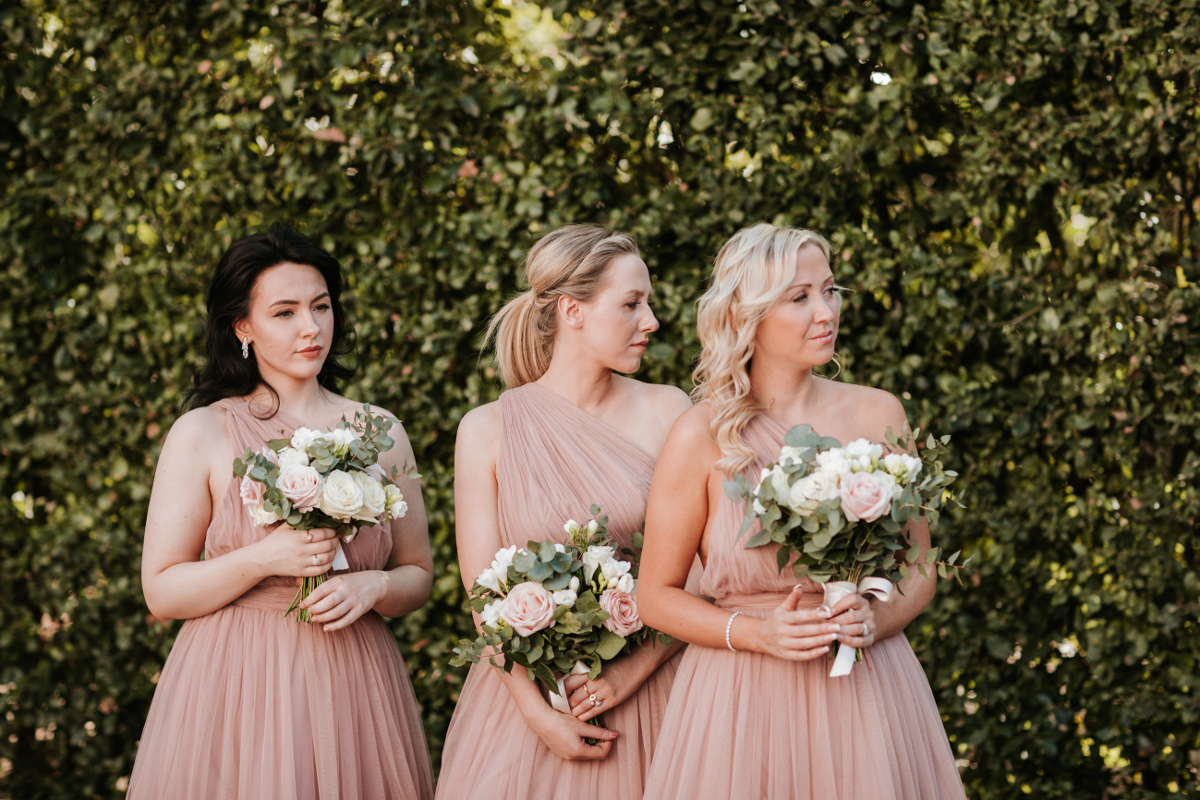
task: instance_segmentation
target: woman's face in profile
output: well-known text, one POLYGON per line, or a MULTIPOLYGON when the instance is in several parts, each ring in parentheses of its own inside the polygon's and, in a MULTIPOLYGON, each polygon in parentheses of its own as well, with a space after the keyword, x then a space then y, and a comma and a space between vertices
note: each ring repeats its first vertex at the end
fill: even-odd
POLYGON ((759 325, 755 335, 755 358, 764 357, 804 368, 810 368, 828 363, 833 358, 840 313, 840 299, 832 272, 823 251, 818 247, 806 244, 797 255, 797 266, 792 280, 784 294, 759 325))
POLYGON ((580 305, 583 310, 583 330, 588 347, 604 365, 617 372, 628 374, 638 371, 650 336, 660 326, 649 304, 652 287, 647 267, 639 255, 625 254, 613 259, 605 269, 603 285, 591 300, 580 305))
POLYGON ((300 380, 316 377, 320 372, 331 346, 334 323, 332 306, 325 280, 314 266, 285 263, 267 269, 258 276, 251 294, 250 316, 235 325, 239 338, 248 337, 263 377, 270 382, 269 372, 300 380))

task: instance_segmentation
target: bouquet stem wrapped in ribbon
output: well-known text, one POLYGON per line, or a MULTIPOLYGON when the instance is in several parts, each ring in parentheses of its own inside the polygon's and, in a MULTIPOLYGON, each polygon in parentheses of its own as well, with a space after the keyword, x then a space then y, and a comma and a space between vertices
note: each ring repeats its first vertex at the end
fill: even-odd
MULTIPOLYGON (((780 571, 790 564, 798 578, 808 577, 825 587, 824 605, 831 607, 849 594, 868 595, 885 602, 891 597, 893 585, 909 575, 909 566, 915 563, 923 576, 927 565, 935 565, 942 578, 952 572, 959 579, 968 562, 958 563, 958 551, 941 563, 938 547, 910 558, 912 545, 905 532, 905 524, 923 518, 936 523, 941 509, 948 502, 962 505, 948 488, 958 475, 943 468, 949 435, 937 440, 930 434, 919 457, 913 454, 919 432, 899 440, 890 429, 886 432, 887 447, 861 438, 843 446, 837 439, 819 436, 809 425, 789 429, 779 459, 762 470, 756 487, 749 487, 743 474, 725 483, 726 492, 736 502, 746 503, 746 519, 738 537, 747 533, 756 520, 762 528, 744 544, 748 548, 779 544, 777 559, 780 571)), ((853 647, 839 646, 830 677, 849 675, 858 652, 853 647)))
MULTIPOLYGON (((368 404, 351 425, 343 418, 332 431, 320 432, 300 427, 288 437, 272 440, 260 453, 249 448, 233 464, 234 475, 241 479, 240 496, 254 524, 266 526, 283 521, 298 531, 329 527, 338 531, 340 537, 330 571, 350 569, 342 546, 353 541, 361 528, 404 517, 408 505, 395 481, 402 475, 394 466, 388 476, 378 464, 379 455, 394 447, 394 440, 387 435, 394 421, 387 417, 372 415, 368 404)), ((308 612, 298 606, 327 578, 327 574, 303 578, 295 596, 285 615, 299 609, 298 620, 311 623, 308 612)), ((405 475, 420 477, 410 471, 405 475)))

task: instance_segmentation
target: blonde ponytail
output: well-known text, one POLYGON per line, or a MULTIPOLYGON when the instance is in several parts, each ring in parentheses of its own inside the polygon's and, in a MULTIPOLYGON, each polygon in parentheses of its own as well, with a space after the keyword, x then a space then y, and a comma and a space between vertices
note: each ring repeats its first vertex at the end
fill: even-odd
POLYGON ((511 388, 535 381, 545 373, 553 356, 554 338, 557 327, 557 305, 559 297, 568 296, 583 302, 590 301, 602 287, 605 269, 614 258, 627 254, 640 255, 636 242, 629 235, 588 224, 573 224, 558 228, 537 242, 525 257, 525 281, 530 288, 507 303, 489 323, 483 342, 484 350, 494 342, 496 361, 504 383, 511 388))

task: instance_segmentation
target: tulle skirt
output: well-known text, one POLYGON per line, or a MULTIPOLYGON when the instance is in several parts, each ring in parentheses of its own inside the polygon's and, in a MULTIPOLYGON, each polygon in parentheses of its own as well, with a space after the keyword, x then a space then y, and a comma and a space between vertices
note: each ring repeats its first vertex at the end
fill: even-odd
POLYGON ((256 590, 212 614, 184 623, 160 677, 139 747, 128 796, 132 800, 306 798, 432 798, 432 772, 417 702, 392 633, 377 613, 368 613, 346 629, 326 634, 319 625, 299 624, 281 614, 295 588, 272 587, 270 591, 256 590))
POLYGON ((501 678, 501 671, 485 661, 472 666, 449 727, 437 792, 437 800, 453 800, 482 797, 513 800, 640 800, 667 707, 670 689, 683 654, 677 653, 660 666, 642 686, 622 704, 602 714, 604 727, 621 732, 605 760, 596 761, 565 761, 556 756, 527 725, 501 678))
MULTIPOLYGON (((775 798, 793 800, 938 800, 965 796, 935 701, 922 668, 902 633, 868 648, 869 664, 857 663, 848 677, 828 678, 831 661, 789 662, 768 655, 692 646, 686 649, 676 680, 646 790, 646 798, 775 798)), ((764 611, 742 611, 765 617, 764 611)))

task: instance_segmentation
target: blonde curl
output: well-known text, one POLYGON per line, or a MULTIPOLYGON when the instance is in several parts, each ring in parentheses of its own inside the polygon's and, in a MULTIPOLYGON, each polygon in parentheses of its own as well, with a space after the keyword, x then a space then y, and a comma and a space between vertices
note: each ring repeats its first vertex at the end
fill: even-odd
POLYGON ((753 418, 765 410, 753 398, 749 374, 757 328, 786 291, 795 276, 797 256, 802 247, 812 245, 821 249, 828 261, 831 257, 831 247, 826 239, 812 231, 760 223, 740 231, 727 241, 716 258, 710 286, 698 303, 697 324, 702 350, 693 378, 695 385, 692 395, 694 401, 708 400, 712 406, 710 431, 722 454, 716 467, 729 475, 748 469, 758 454, 743 441, 742 433, 753 418))

